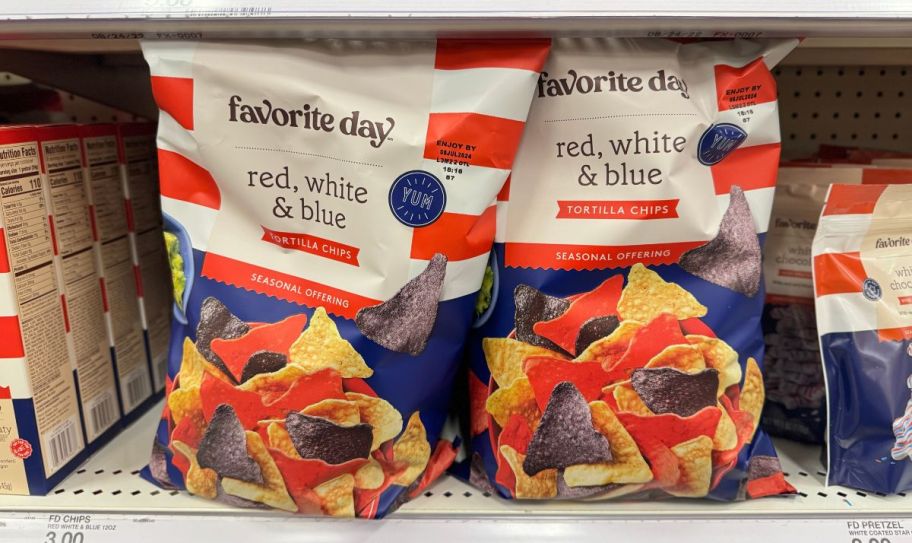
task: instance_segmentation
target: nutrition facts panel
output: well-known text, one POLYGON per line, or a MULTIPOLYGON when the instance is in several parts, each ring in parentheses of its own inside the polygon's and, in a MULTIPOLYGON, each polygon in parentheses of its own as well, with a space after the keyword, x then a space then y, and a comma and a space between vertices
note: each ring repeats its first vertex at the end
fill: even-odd
POLYGON ((53 264, 53 251, 47 219, 48 215, 43 193, 37 144, 0 147, 0 153, 7 157, 12 153, 18 157, 5 161, 0 176, 0 200, 19 310, 19 318, 42 448, 48 453, 43 456, 46 474, 50 476, 83 448, 75 389, 66 343, 64 322, 53 264))
POLYGON ((116 422, 119 417, 115 380, 106 335, 102 297, 97 271, 80 148, 78 139, 43 142, 43 154, 46 166, 57 245, 61 256, 60 262, 70 325, 71 348, 76 363, 80 395, 86 428, 87 439, 91 442, 116 422))
POLYGON ((89 180, 92 190, 92 196, 99 237, 103 243, 126 232, 127 226, 124 210, 124 196, 120 176, 120 168, 118 163, 116 141, 114 135, 96 138, 86 138, 85 143, 89 180))
POLYGON ((54 220, 59 251, 64 256, 91 246, 92 242, 91 226, 89 219, 82 167, 79 150, 78 139, 44 145, 44 153, 47 164, 48 178, 52 199, 54 220))
POLYGON ((118 238, 105 242, 101 246, 101 254, 110 309, 110 316, 113 332, 115 353, 125 412, 131 411, 152 393, 142 334, 134 273, 127 235, 118 238))

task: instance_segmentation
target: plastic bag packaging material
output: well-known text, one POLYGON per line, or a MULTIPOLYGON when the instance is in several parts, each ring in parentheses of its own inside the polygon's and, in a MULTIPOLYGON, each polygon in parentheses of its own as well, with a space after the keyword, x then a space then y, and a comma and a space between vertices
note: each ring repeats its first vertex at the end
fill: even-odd
POLYGON ((910 238, 912 185, 854 185, 834 184, 830 188, 813 243, 813 272, 818 330, 826 380, 828 411, 828 483, 874 492, 894 493, 912 490, 912 463, 909 459, 912 415, 912 309, 912 242, 910 238))
POLYGON ((447 468, 456 455, 456 438, 443 430, 453 383, 495 233, 495 198, 509 177, 538 75, 550 47, 550 40, 455 40, 388 42, 318 40, 301 42, 235 43, 146 42, 142 45, 151 70, 153 92, 162 113, 158 138, 161 196, 174 298, 166 400, 148 476, 161 484, 234 505, 346 517, 383 517, 420 492, 447 468))
POLYGON ((764 297, 760 251, 775 188, 780 144, 775 81, 769 70, 797 44, 795 40, 678 43, 670 40, 558 39, 541 75, 509 188, 498 197, 497 237, 491 260, 490 303, 480 315, 469 345, 473 482, 492 485, 502 497, 521 499, 578 499, 696 497, 730 500, 791 492, 768 436, 757 428, 763 404, 761 315, 764 297))
POLYGON ((824 443, 826 422, 825 387, 815 320, 811 257, 811 245, 828 188, 831 183, 858 184, 912 183, 912 169, 888 168, 866 165, 818 163, 811 165, 781 167, 769 228, 764 247, 764 276, 766 284, 766 302, 763 315, 764 338, 766 343, 765 366, 766 402, 762 419, 763 426, 772 435, 813 443, 824 443))

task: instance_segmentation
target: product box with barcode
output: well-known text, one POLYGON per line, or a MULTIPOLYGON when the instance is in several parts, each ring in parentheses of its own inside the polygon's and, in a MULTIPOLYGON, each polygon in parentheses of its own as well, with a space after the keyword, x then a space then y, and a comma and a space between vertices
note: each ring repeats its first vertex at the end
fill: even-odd
POLYGON ((72 125, 57 125, 40 128, 38 132, 45 180, 44 187, 56 260, 57 279, 64 313, 70 359, 76 373, 76 380, 84 427, 84 438, 91 451, 105 443, 121 429, 117 387, 112 357, 109 347, 104 317, 104 300, 98 276, 96 248, 94 242, 86 188, 83 155, 80 144, 79 127, 72 125))
POLYGON ((76 387, 66 339, 65 321, 54 263, 54 253, 45 198, 37 129, 25 127, 0 128, 0 340, 0 460, 0 494, 45 494, 84 459, 85 449, 76 387))
POLYGON ((122 185, 116 125, 110 124, 81 126, 82 143, 87 167, 86 183, 97 253, 98 266, 104 298, 108 340, 114 357, 123 414, 127 422, 142 414, 153 402, 152 378, 146 351, 140 311, 137 303, 138 277, 133 264, 122 185))
POLYGON ((162 217, 158 185, 158 174, 155 139, 157 125, 147 122, 118 124, 118 132, 123 175, 122 179, 134 267, 136 271, 139 308, 153 377, 153 386, 156 393, 164 390, 167 365, 167 353, 170 335, 171 298, 170 275, 162 232, 162 217))

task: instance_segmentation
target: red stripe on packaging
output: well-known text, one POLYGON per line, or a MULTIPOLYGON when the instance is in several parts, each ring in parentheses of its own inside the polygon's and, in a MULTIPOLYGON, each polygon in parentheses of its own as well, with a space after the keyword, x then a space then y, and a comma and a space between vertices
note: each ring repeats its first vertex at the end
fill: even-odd
POLYGON ((193 104, 194 84, 193 79, 187 78, 152 76, 151 81, 152 91, 155 99, 161 110, 165 111, 183 127, 189 130, 193 130, 193 104))
POLYGON ((496 197, 497 201, 508 201, 510 192, 511 176, 508 176, 503 186, 500 191, 496 197))
POLYGON ((476 113, 431 113, 429 118, 424 155, 424 158, 447 164, 465 164, 503 169, 510 169, 523 132, 524 122, 476 113))
POLYGON ((776 101, 777 93, 775 80, 762 57, 742 67, 737 67, 725 65, 714 65, 718 104, 718 110, 723 111, 776 101))
POLYGON ((65 327, 65 330, 68 334, 71 330, 69 317, 68 312, 68 307, 65 295, 61 294, 60 296, 61 304, 65 327))
POLYGON ((0 273, 10 273, 10 264, 8 256, 6 243, 5 236, 5 230, 2 228, 0 228, 0 273))
POLYGON ((20 358, 25 356, 23 343, 21 334, 19 318, 16 316, 0 316, 0 338, 4 339, 0 342, 0 358, 20 358))
POLYGON ((886 187, 882 185, 861 185, 833 184, 830 189, 822 216, 852 214, 869 214, 873 213, 876 203, 886 187))
POLYGON ((136 288, 137 296, 141 298, 143 297, 143 285, 140 266, 134 264, 133 269, 134 279, 136 288))
POLYGON ((94 205, 88 205, 90 224, 92 232, 93 241, 99 241, 99 237, 97 227, 96 217, 94 205))
POLYGON ((132 204, 130 199, 125 199, 124 202, 125 213, 128 231, 129 232, 135 232, 134 214, 133 211, 132 204))
POLYGON ((591 270, 629 267, 638 262, 647 265, 675 264, 684 252, 707 243, 704 241, 613 246, 557 244, 519 243, 505 243, 505 265, 509 267, 517 267, 574 270, 591 270))
POLYGON ((561 219, 609 219, 642 220, 678 218, 677 207, 680 199, 665 199, 663 200, 599 200, 583 201, 575 200, 571 201, 559 200, 556 218, 561 219))
POLYGON ((329 313, 353 320, 358 310, 364 307, 378 305, 380 301, 294 276, 229 258, 213 253, 206 253, 201 274, 206 277, 236 287, 310 307, 324 306, 329 313))
POLYGON ((56 257, 59 253, 55 227, 53 218, 50 214, 48 217, 49 231, 52 244, 53 253, 56 257))
POLYGON ((912 327, 899 327, 901 328, 881 329, 877 331, 879 341, 905 341, 912 338, 912 327))
POLYGON ((852 293, 862 292, 863 283, 867 276, 859 252, 849 253, 827 253, 814 256, 814 273, 816 292, 817 297, 833 294, 852 293))
POLYGON ((107 313, 109 312, 109 306, 107 293, 106 286, 105 282, 103 278, 99 278, 100 287, 102 296, 103 308, 104 312, 107 313))
POLYGON ((162 196, 184 201, 218 210, 220 208, 221 198, 219 187, 212 176, 207 170, 179 154, 171 151, 159 149, 158 153, 160 177, 160 191, 162 196))
POLYGON ((442 39, 437 42, 435 69, 444 70, 455 70, 477 68, 508 68, 528 70, 536 73, 540 71, 547 57, 551 42, 551 39, 526 39, 508 40, 476 39, 442 39))
POLYGON ((286 249, 291 249, 323 257, 355 266, 359 266, 358 256, 361 249, 353 246, 309 234, 277 231, 261 226, 264 232, 262 240, 286 249))
POLYGON ((732 186, 736 185, 746 191, 750 190, 775 187, 780 153, 780 143, 775 143, 737 148, 726 156, 721 162, 711 166, 711 169, 716 195, 729 194, 732 186))
POLYGON ((0 400, 7 400, 12 399, 11 391, 10 387, 6 387, 0 386, 0 400))
POLYGON ((445 254, 450 261, 466 260, 489 253, 494 238, 496 222, 496 206, 490 206, 480 216, 452 213, 443 213, 437 221, 427 226, 414 229, 413 233, 410 258, 418 260, 430 260, 437 252, 445 254))

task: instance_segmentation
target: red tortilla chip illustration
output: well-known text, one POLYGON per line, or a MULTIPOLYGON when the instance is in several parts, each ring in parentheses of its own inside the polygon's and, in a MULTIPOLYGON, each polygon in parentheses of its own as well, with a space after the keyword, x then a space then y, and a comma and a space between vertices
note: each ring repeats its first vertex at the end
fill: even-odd
POLYGON ((494 449, 496 454, 497 470, 494 479, 496 483, 501 485, 510 491, 511 496, 515 495, 516 478, 508 462, 500 451, 501 445, 507 445, 524 453, 527 449, 532 437, 532 431, 525 418, 519 415, 511 415, 497 439, 497 445, 494 449))
POLYGON ((540 336, 550 340, 571 354, 576 355, 576 339, 580 329, 586 321, 594 317, 617 315, 617 304, 621 294, 624 280, 623 275, 619 274, 611 277, 592 290, 575 298, 564 313, 553 319, 533 324, 533 331, 540 336))
MULTIPOLYGON (((524 363, 524 370, 534 391, 535 397, 540 410, 544 411, 547 405, 554 387, 561 382, 572 382, 588 402, 599 399, 602 393, 602 388, 610 382, 610 376, 598 362, 574 362, 548 357, 528 357, 524 363)), ((525 453, 517 448, 517 452, 525 453)))
POLYGON ((624 356, 611 368, 606 368, 616 380, 626 378, 631 370, 644 367, 650 360, 670 345, 687 344, 676 316, 669 313, 662 313, 636 332, 624 356))
POLYGON ((693 318, 684 319, 679 321, 679 325, 685 335, 701 335, 706 337, 715 338, 716 336, 713 330, 698 317, 691 317, 693 318))
POLYGON ((388 456, 383 454, 381 450, 374 454, 373 459, 381 468, 384 478, 380 485, 372 489, 358 488, 356 474, 356 484, 354 492, 355 502, 355 508, 358 516, 369 518, 375 518, 379 504, 379 497, 398 479, 408 470, 408 465, 397 465, 388 458, 388 456))
POLYGON ((212 376, 207 373, 204 377, 201 385, 200 392, 203 413, 206 420, 210 420, 217 407, 222 404, 230 404, 234 409, 244 429, 251 429, 256 427, 258 421, 269 418, 269 410, 264 406, 260 397, 257 393, 240 389, 212 376))
POLYGON ((508 445, 522 454, 526 453, 528 446, 531 441, 533 433, 528 424, 525 418, 519 415, 511 415, 508 424, 501 432, 498 438, 498 447, 504 445, 508 445))
POLYGON ((653 473, 653 481, 649 482, 647 487, 666 488, 676 485, 680 477, 679 461, 670 448, 657 439, 651 437, 647 435, 640 436, 642 441, 635 436, 633 436, 639 447, 641 452, 648 462, 653 473))
POLYGON ((324 399, 345 399, 341 376, 336 370, 327 368, 310 375, 302 376, 292 383, 286 392, 267 405, 281 418, 289 411, 299 411, 324 399))
POLYGON ((754 430, 754 422, 752 413, 737 410, 732 405, 732 401, 724 394, 719 399, 722 406, 728 413, 735 425, 738 440, 736 446, 729 450, 712 452, 712 463, 714 470, 711 486, 713 489, 721 480, 736 464, 740 453, 744 445, 753 434, 754 430))
POLYGON ((270 448, 269 451, 286 482, 288 488, 294 496, 294 489, 302 487, 312 488, 324 482, 328 481, 346 473, 352 473, 369 461, 365 459, 354 459, 338 464, 330 464, 318 459, 296 459, 290 458, 280 451, 270 448))
POLYGON ((205 420, 199 420, 199 411, 197 415, 185 417, 181 422, 176 425, 172 431, 171 436, 171 441, 180 441, 197 450, 203 434, 205 430, 205 420))
POLYGON ((515 496, 516 477, 502 453, 498 451, 497 453, 497 470, 495 476, 495 482, 508 490, 511 497, 515 496))
POLYGON ((409 497, 413 498, 419 495, 434 481, 446 472, 455 460, 458 450, 452 443, 446 440, 441 440, 437 444, 428 463, 424 473, 418 482, 417 486, 409 493, 409 497))
POLYGON ((668 447, 672 447, 680 443, 702 436, 713 437, 722 412, 716 407, 706 407, 690 417, 684 417, 671 413, 648 416, 643 416, 625 412, 617 413, 617 417, 638 443, 644 440, 656 439, 668 447))
POLYGON ((353 392, 362 394, 373 397, 377 397, 377 394, 369 384, 362 378, 343 378, 343 388, 345 392, 353 392))
POLYGON ((480 434, 488 428, 488 416, 486 410, 486 403, 488 392, 488 388, 471 370, 468 374, 468 386, 470 417, 470 427, 472 436, 480 434))
POLYGON ((264 351, 287 354, 292 343, 299 337, 307 322, 307 314, 301 313, 289 317, 276 323, 257 326, 242 336, 234 339, 226 339, 216 338, 211 341, 211 350, 218 355, 237 380, 241 382, 242 373, 245 365, 253 354, 260 351, 264 351))
POLYGON ((746 484, 746 491, 748 496, 753 499, 758 498, 775 495, 788 494, 796 494, 796 490, 791 484, 787 482, 783 473, 778 473, 767 477, 748 481, 746 484))

